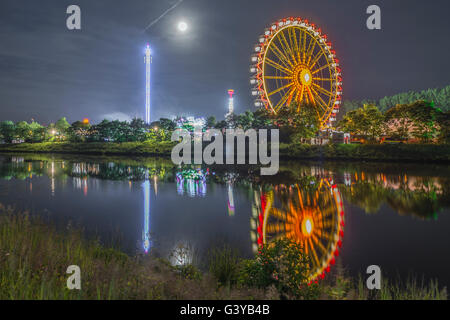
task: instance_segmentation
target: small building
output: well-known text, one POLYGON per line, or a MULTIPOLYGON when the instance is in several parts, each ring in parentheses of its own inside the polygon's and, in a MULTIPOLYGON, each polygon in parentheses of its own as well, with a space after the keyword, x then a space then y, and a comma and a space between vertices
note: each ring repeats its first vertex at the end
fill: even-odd
POLYGON ((350 133, 346 133, 341 131, 332 131, 331 134, 331 139, 334 144, 349 144, 351 140, 351 136, 350 133))

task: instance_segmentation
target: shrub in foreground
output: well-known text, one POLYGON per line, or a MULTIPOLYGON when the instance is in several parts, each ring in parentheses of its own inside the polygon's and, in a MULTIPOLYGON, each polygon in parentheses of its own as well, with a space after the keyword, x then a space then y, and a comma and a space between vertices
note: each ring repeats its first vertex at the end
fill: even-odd
POLYGON ((318 299, 320 295, 320 287, 316 284, 309 284, 310 259, 304 252, 300 244, 283 239, 261 247, 255 259, 243 261, 240 272, 239 281, 240 284, 252 287, 263 288, 275 287, 282 299, 318 299))
POLYGON ((208 259, 209 271, 217 280, 219 284, 228 286, 236 284, 238 277, 238 273, 240 261, 239 255, 237 251, 228 245, 224 245, 221 247, 216 247, 211 249, 208 254, 208 259))

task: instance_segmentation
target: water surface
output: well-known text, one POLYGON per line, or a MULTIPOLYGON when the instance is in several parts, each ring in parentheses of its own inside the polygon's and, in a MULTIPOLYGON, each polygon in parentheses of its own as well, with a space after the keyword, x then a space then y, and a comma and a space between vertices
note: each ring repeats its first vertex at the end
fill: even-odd
POLYGON ((104 243, 118 242, 129 253, 153 254, 169 258, 175 263, 191 262, 201 264, 210 248, 222 242, 227 242, 238 250, 243 257, 251 257, 260 245, 284 237, 300 242, 311 257, 313 268, 312 278, 321 277, 340 263, 353 275, 362 274, 369 265, 378 264, 388 276, 405 278, 410 271, 427 279, 438 279, 441 285, 450 285, 450 277, 447 273, 450 249, 450 169, 446 166, 415 164, 287 162, 281 164, 280 173, 275 177, 259 177, 259 171, 246 167, 227 168, 201 167, 180 168, 172 165, 170 160, 150 158, 112 158, 46 155, 1 155, 0 160, 0 203, 47 217, 63 225, 70 223, 81 226, 89 233, 97 234, 104 243), (180 247, 185 248, 180 255, 180 247))

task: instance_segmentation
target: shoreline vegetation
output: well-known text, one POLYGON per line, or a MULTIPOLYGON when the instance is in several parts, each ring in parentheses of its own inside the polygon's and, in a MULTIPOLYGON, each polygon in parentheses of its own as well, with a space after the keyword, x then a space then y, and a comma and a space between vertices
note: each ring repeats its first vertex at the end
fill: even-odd
MULTIPOLYGON (((450 162, 450 145, 446 144, 437 145, 433 144, 338 144, 314 145, 294 143, 288 144, 280 143, 280 158, 286 160, 340 160, 363 161, 399 161, 445 163, 450 162)), ((6 144, 0 145, 0 153, 44 153, 67 154, 94 155, 152 156, 165 157, 170 157, 172 149, 176 143, 168 141, 154 142, 125 142, 121 143, 107 142, 78 143, 70 142, 52 142, 36 143, 6 144)))
POLYGON ((446 287, 441 289, 436 281, 431 281, 426 285, 412 276, 406 283, 382 281, 382 290, 369 292, 365 286, 365 280, 361 278, 355 280, 346 276, 342 267, 336 266, 335 270, 317 284, 305 285, 305 262, 307 258, 296 245, 280 241, 273 246, 262 248, 260 252, 254 259, 246 260, 240 259, 236 251, 228 246, 218 246, 210 250, 204 272, 190 264, 182 264, 172 265, 168 260, 144 255, 129 256, 119 250, 102 245, 99 240, 86 239, 82 231, 73 227, 67 228, 62 234, 50 221, 0 205, 0 299, 53 299, 57 300, 82 299, 111 300, 117 299, 188 300, 216 299, 273 300, 279 299, 364 300, 370 299, 397 300, 447 299, 446 287), (66 272, 68 265, 78 265, 81 270, 81 290, 68 290, 66 286, 68 276, 66 272), (294 265, 293 269, 285 268, 294 265))

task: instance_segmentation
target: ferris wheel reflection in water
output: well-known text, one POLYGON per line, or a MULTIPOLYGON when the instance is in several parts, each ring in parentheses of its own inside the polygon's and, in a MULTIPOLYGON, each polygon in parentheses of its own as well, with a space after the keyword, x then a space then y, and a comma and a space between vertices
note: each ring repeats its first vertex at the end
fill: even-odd
POLYGON ((344 234, 344 212, 342 198, 338 189, 331 179, 321 179, 317 182, 313 182, 309 185, 305 186, 297 184, 289 186, 283 185, 278 185, 267 191, 258 190, 254 191, 254 200, 252 208, 252 218, 251 222, 252 230, 251 234, 254 253, 263 245, 270 245, 270 243, 279 239, 287 239, 300 244, 310 259, 310 270, 309 280, 314 281, 325 278, 326 273, 330 272, 331 268, 336 262, 341 247, 344 234))

